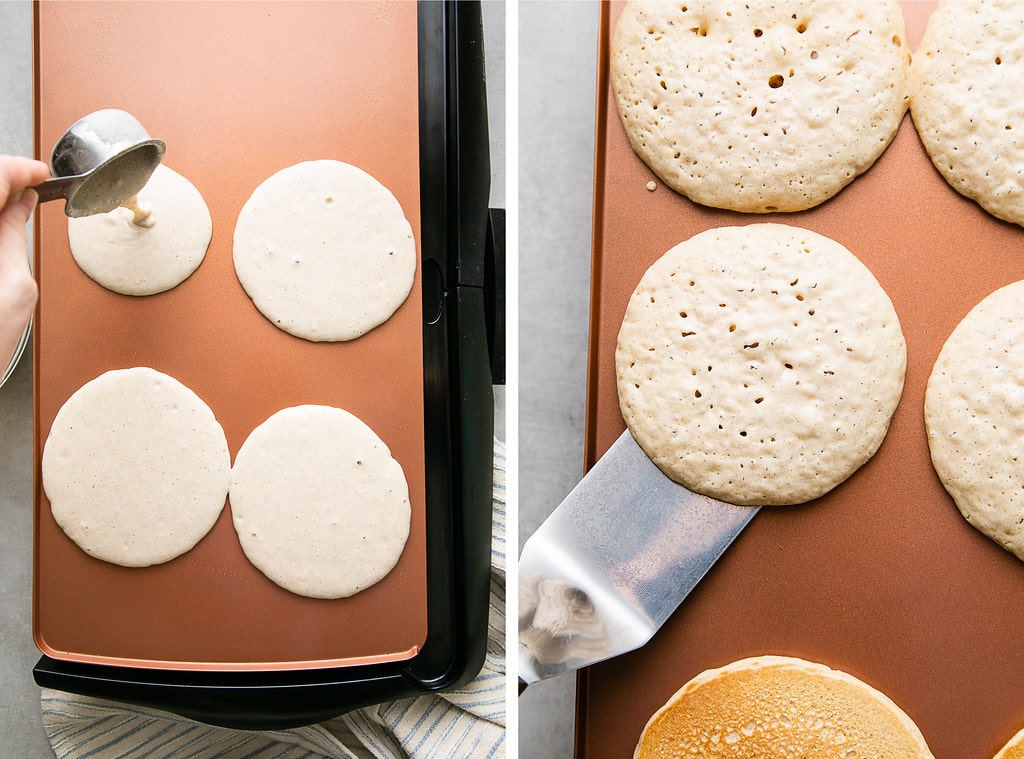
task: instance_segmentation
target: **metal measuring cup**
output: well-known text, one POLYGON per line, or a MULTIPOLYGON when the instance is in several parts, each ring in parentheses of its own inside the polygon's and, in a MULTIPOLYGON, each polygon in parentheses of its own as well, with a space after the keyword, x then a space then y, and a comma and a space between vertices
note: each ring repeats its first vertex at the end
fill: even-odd
POLYGON ((66 199, 65 212, 69 217, 79 217, 108 212, 133 198, 145 185, 161 161, 166 147, 162 140, 152 138, 136 118, 123 110, 103 109, 83 117, 68 129, 53 148, 50 160, 51 178, 33 188, 38 194, 40 203, 60 198, 66 199))
MULTIPOLYGON (((143 188, 161 161, 165 151, 165 142, 151 137, 134 116, 122 110, 104 109, 85 116, 70 127, 53 148, 50 161, 51 178, 34 187, 40 203, 60 198, 66 199, 65 212, 70 218, 108 212, 130 200, 143 188)), ((10 378, 28 342, 31 326, 30 322, 6 367, 0 362, 0 387, 10 378)))

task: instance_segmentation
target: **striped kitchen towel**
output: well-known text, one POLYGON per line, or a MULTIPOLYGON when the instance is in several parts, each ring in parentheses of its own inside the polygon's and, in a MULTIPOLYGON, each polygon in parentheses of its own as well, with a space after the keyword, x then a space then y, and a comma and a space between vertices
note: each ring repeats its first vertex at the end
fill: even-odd
POLYGON ((503 442, 495 441, 494 460, 492 566, 488 646, 484 666, 478 677, 463 689, 446 693, 418 696, 351 712, 324 723, 290 730, 239 731, 205 725, 167 712, 45 689, 40 700, 44 727, 57 758, 64 759, 137 759, 214 759, 462 759, 487 759, 505 756, 505 532, 506 534, 505 451, 503 442))

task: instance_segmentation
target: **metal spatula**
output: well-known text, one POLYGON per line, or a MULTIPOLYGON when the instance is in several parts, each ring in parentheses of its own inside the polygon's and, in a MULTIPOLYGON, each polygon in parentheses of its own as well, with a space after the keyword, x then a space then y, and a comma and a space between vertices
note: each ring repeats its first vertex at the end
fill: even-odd
POLYGON ((693 493, 664 475, 625 431, 524 546, 519 563, 519 677, 526 684, 614 657, 646 644, 756 513, 758 507, 736 506, 693 493))

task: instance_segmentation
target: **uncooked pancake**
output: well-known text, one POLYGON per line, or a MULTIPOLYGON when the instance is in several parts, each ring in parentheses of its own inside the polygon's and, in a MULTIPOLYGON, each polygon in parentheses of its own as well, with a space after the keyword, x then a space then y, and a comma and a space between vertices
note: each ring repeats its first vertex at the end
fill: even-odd
POLYGON ((841 244, 808 230, 775 223, 707 230, 672 248, 648 269, 630 299, 618 337, 615 359, 620 407, 627 426, 639 445, 666 475, 694 491, 739 505, 799 504, 822 495, 846 479, 877 451, 901 396, 906 364, 906 345, 892 302, 869 270, 841 244))
POLYGON ((119 207, 107 213, 68 219, 68 232, 72 255, 79 266, 89 277, 107 289, 127 295, 146 296, 172 289, 190 276, 204 260, 211 238, 212 224, 210 213, 201 195, 191 182, 165 165, 160 165, 137 196, 139 205, 149 210, 151 214, 143 223, 134 223, 135 213, 127 207, 119 207))
POLYGON ((978 303, 955 328, 940 352, 929 379, 925 396, 924 413, 932 462, 939 477, 966 520, 979 531, 1024 560, 1024 365, 1024 317, 1020 305, 1024 300, 1024 281, 1002 287, 978 303))
POLYGON ((230 457, 224 432, 210 408, 191 390, 172 377, 145 366, 109 371, 85 384, 64 403, 54 419, 43 450, 41 468, 43 486, 56 522, 77 545, 98 559, 132 568, 167 562, 194 547, 212 528, 225 504, 230 482, 230 457))
POLYGON ((403 551, 409 533, 411 512, 407 482, 402 468, 373 430, 349 412, 328 406, 306 405, 288 408, 276 413, 251 432, 236 456, 233 470, 230 502, 234 525, 243 549, 250 561, 272 581, 295 594, 318 598, 348 597, 378 582, 392 570, 403 551))
POLYGON ((271 322, 286 332, 313 341, 347 341, 358 337, 389 319, 407 298, 413 283, 416 267, 416 249, 412 229, 394 195, 369 174, 354 166, 331 159, 300 163, 281 170, 258 186, 240 212, 234 235, 234 263, 238 279, 258 310, 271 322))
POLYGON ((1024 4, 1016 0, 948 0, 940 2, 929 18, 926 30, 914 57, 910 75, 911 115, 923 144, 936 169, 956 191, 975 201, 997 218, 1024 225, 1024 114, 1021 110, 1024 91, 1024 4))
POLYGON ((1024 759, 1024 728, 1012 737, 1000 751, 995 755, 994 759, 1024 759))
POLYGON ((688 682, 648 721, 635 751, 634 759, 661 759, 709 755, 747 759, 794 756, 803 759, 832 759, 836 757, 889 757, 901 759, 929 759, 933 756, 916 724, 889 697, 851 675, 822 665, 791 657, 765 656, 740 660, 721 668, 705 671, 688 682))
POLYGON ((647 0, 627 4, 616 26, 610 57, 611 79, 621 119, 633 149, 666 184, 700 204, 746 212, 797 211, 827 200, 872 165, 893 138, 907 109, 907 71, 910 55, 900 3, 893 1, 746 2, 718 0, 669 1, 647 0))

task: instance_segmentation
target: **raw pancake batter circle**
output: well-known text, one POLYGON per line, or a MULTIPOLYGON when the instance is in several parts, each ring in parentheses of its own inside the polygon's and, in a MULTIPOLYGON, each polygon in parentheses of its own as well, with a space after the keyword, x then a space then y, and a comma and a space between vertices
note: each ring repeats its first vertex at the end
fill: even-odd
POLYGON ((911 58, 899 2, 765 2, 635 0, 626 5, 616 27, 610 54, 611 81, 623 127, 635 152, 669 186, 700 204, 745 212, 797 211, 827 200, 872 165, 894 137, 907 109, 907 70, 911 58))
POLYGON ((977 304, 953 330, 940 352, 930 375, 925 396, 924 413, 932 462, 939 477, 966 521, 1019 558, 1024 559, 1024 372, 1024 319, 1019 306, 1024 299, 1024 280, 1000 288, 977 304))
POLYGON ((211 239, 212 225, 210 213, 200 193, 187 179, 161 164, 138 195, 139 206, 151 210, 151 216, 140 224, 133 223, 134 213, 126 207, 119 207, 107 213, 68 219, 68 233, 72 255, 79 266, 89 277, 107 289, 127 295, 146 296, 172 289, 190 276, 204 260, 211 239))
POLYGON ((705 754, 699 750, 718 745, 722 755, 739 759, 761 759, 765 757, 799 756, 805 759, 823 759, 841 756, 933 759, 931 752, 919 728, 903 710, 886 695, 849 674, 794 657, 760 656, 737 661, 720 668, 708 670, 691 679, 647 722, 635 752, 634 759, 663 759, 705 754))
POLYGON ((301 596, 330 599, 350 596, 378 582, 392 570, 403 551, 409 533, 411 513, 408 488, 403 469, 373 430, 349 412, 328 406, 306 405, 280 410, 252 431, 237 454, 233 468, 230 501, 234 525, 243 549, 250 562, 276 584, 301 596))
POLYGON ((82 550, 99 559, 132 568, 167 562, 194 547, 212 528, 224 507, 230 483, 230 457, 224 432, 210 408, 191 390, 173 378, 145 366, 109 371, 85 384, 68 399, 56 414, 43 450, 41 466, 43 487, 58 525, 82 550))
POLYGON ((259 185, 244 205, 235 227, 233 260, 238 279, 258 310, 271 322, 288 333, 313 341, 347 341, 358 337, 389 319, 407 298, 412 287, 416 268, 416 249, 412 229, 394 195, 369 174, 352 165, 332 160, 302 162, 281 170, 259 185))
POLYGON ((869 459, 881 444, 902 393, 907 347, 892 302, 869 270, 842 245, 814 232, 781 224, 753 224, 707 230, 672 248, 647 270, 629 301, 619 333, 615 357, 620 408, 630 432, 652 461, 670 478, 699 493, 740 505, 793 504, 817 498, 841 483, 869 459))

